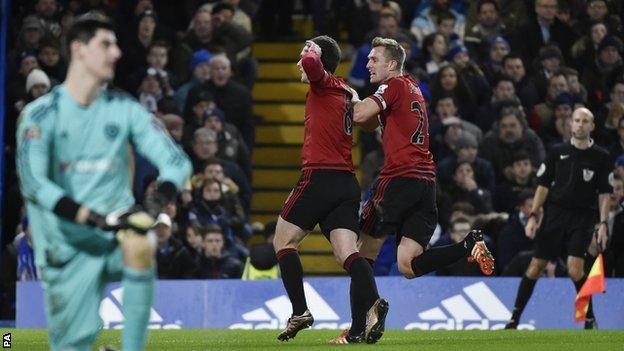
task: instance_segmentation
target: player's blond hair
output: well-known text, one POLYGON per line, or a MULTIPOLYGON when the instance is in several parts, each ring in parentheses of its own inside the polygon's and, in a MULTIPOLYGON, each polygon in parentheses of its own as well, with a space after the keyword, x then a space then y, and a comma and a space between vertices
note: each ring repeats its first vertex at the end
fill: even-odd
POLYGON ((402 70, 405 62, 406 54, 404 49, 395 39, 387 38, 375 37, 372 41, 372 47, 385 47, 385 57, 389 60, 393 60, 397 62, 397 70, 402 70))

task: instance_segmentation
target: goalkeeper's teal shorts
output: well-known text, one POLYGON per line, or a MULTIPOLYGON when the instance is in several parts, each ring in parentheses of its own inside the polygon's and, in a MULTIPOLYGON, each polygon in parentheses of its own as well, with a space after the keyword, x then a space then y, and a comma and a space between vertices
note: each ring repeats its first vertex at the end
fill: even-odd
POLYGON ((100 305, 104 289, 109 282, 121 280, 123 269, 123 260, 120 246, 116 247, 107 253, 95 256, 79 251, 69 261, 58 264, 45 266, 41 270, 41 274, 45 292, 46 313, 48 320, 48 327, 52 350, 56 351, 73 350, 77 351, 90 350, 98 333, 102 328, 102 321, 99 314, 100 305))

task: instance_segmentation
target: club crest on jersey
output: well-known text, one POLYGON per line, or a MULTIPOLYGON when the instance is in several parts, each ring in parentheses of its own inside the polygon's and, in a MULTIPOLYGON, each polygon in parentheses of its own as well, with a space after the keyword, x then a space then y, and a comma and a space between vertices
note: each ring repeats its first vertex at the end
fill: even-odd
POLYGON ((593 178, 594 172, 594 171, 587 169, 583 169, 583 177, 584 181, 588 182, 593 178))
POLYGON ((388 87, 388 85, 387 84, 383 84, 379 86, 375 94, 379 94, 379 95, 383 94, 388 87))
POLYGON ((409 92, 412 94, 421 94, 421 90, 417 86, 412 83, 410 83, 409 86, 409 92))
POLYGON ((39 128, 35 126, 31 126, 33 127, 29 127, 24 130, 24 139, 26 140, 30 140, 39 139, 41 134, 39 128))
POLYGON ((118 136, 120 127, 116 124, 110 123, 105 126, 105 135, 106 135, 108 139, 113 140, 118 136))

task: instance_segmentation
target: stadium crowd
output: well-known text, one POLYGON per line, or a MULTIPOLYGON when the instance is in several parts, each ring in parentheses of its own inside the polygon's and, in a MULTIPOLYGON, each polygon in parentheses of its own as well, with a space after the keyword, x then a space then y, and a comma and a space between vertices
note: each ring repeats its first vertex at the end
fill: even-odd
MULTIPOLYGON (((373 36, 394 37, 407 51, 406 70, 418 80, 428 101, 431 146, 437 165, 439 224, 430 246, 460 242, 471 228, 483 229, 496 258, 498 275, 522 276, 531 257, 532 241, 524 235, 524 226, 531 210, 537 171, 547 151, 556 143, 569 141, 572 110, 586 105, 595 114, 594 142, 608 150, 613 162, 613 196, 609 223, 610 243, 605 252, 607 275, 624 276, 624 84, 622 2, 603 0, 423 0, 419 1, 339 0, 331 1, 303 1, 303 12, 312 14, 314 32, 338 36, 346 31, 352 62, 347 81, 365 98, 377 88, 368 83, 367 57, 373 36)), ((94 11, 114 19, 118 25, 118 41, 124 54, 117 66, 117 74, 109 89, 121 89, 134 96, 156 119, 193 160, 194 174, 188 188, 158 216, 156 225, 158 273, 160 279, 240 278, 247 269, 275 270, 276 261, 270 248, 275 223, 265 225, 266 242, 250 250, 246 244, 253 232, 249 219, 252 191, 254 128, 251 93, 258 69, 250 47, 253 40, 305 40, 292 32, 293 1, 266 0, 178 1, 33 0, 14 2, 9 26, 8 81, 6 92, 5 160, 6 168, 3 211, 3 267, 11 267, 20 280, 37 279, 29 233, 14 169, 16 121, 24 105, 48 92, 65 79, 67 57, 63 50, 64 32, 75 16, 94 11)), ((361 185, 365 198, 384 160, 377 133, 362 133, 361 185)), ((153 204, 157 170, 137 153, 135 160, 134 196, 146 208, 153 204)), ((375 265, 377 275, 398 274, 394 241, 390 237, 375 265)), ((480 275, 477 266, 459 261, 437 275, 480 275)), ((3 300, 10 301, 15 277, 3 268, 3 300)), ((552 262, 544 274, 550 276, 566 275, 564 261, 552 262)), ((587 255, 595 255, 597 248, 592 244, 587 255)), ((11 304, 3 303, 3 316, 11 304)))

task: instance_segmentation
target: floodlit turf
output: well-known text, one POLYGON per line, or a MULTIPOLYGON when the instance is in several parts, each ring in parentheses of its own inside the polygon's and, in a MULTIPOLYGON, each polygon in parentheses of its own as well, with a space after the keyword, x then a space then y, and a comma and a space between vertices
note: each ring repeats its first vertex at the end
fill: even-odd
MULTIPOLYGON (((589 351, 602 350, 624 350, 624 331, 447 331, 398 331, 392 330, 387 332, 377 345, 355 345, 358 350, 476 350, 480 351, 493 350, 501 351, 518 350, 526 351, 577 350, 589 351)), ((297 338, 289 342, 280 342, 276 339, 277 331, 270 330, 254 331, 219 330, 151 330, 149 338, 148 350, 261 350, 317 350, 343 348, 352 349, 351 345, 326 345, 326 340, 336 335, 338 331, 318 330, 306 330, 300 333, 297 338)), ((12 330, 2 329, 1 333, 12 332, 12 350, 26 350, 30 351, 47 350, 47 333, 43 330, 12 330)), ((119 332, 106 330, 97 338, 96 345, 110 345, 119 346, 119 332)))

